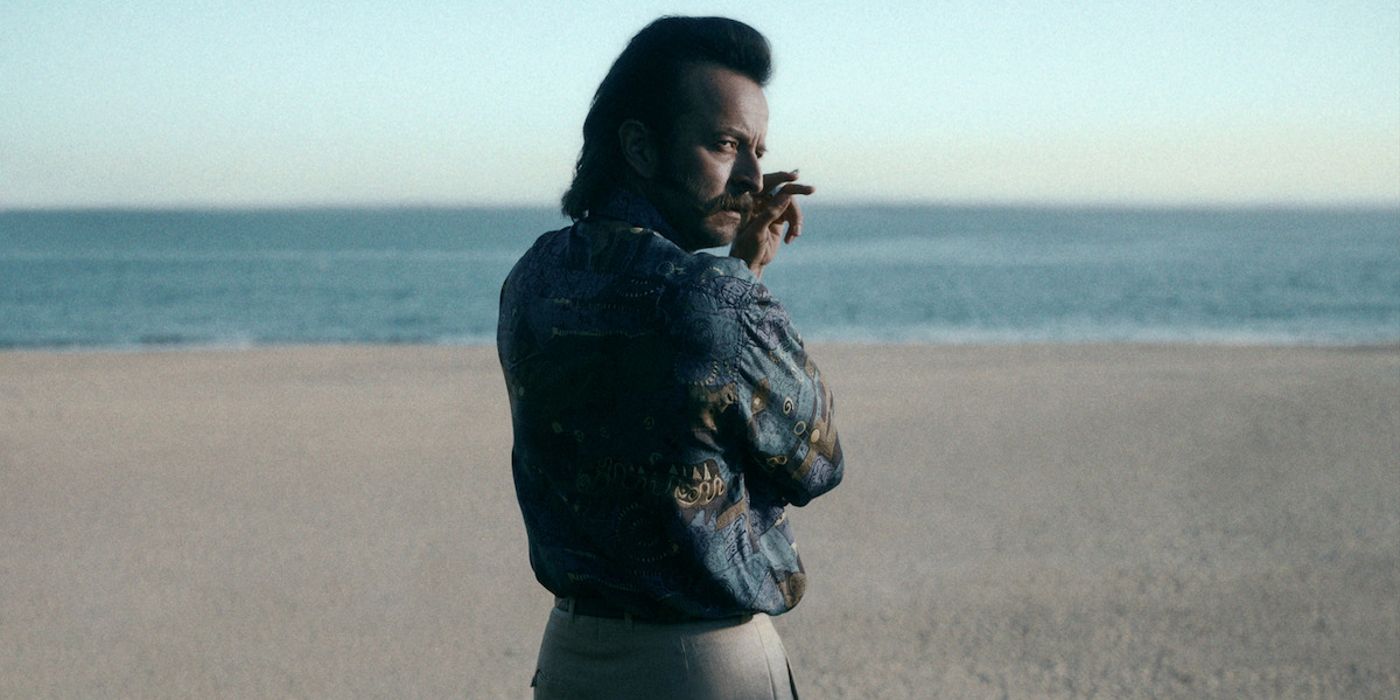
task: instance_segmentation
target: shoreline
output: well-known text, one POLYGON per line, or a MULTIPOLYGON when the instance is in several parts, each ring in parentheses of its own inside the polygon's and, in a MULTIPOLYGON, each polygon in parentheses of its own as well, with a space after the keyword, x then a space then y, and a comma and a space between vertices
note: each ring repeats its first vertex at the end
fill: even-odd
MULTIPOLYGON (((805 344, 813 348, 923 348, 939 350, 1010 348, 1039 348, 1048 349, 1074 347, 1091 348, 1163 349, 1330 350, 1373 352, 1400 352, 1400 339, 1376 341, 1298 341, 1294 342, 1197 340, 1165 340, 1161 341, 1113 340, 955 341, 825 340, 806 340, 805 344)), ((136 354, 221 353, 298 350, 456 348, 466 350, 495 347, 494 340, 489 342, 421 341, 391 342, 336 342, 236 343, 124 345, 61 345, 0 347, 0 356, 25 354, 44 355, 129 355, 136 354)))

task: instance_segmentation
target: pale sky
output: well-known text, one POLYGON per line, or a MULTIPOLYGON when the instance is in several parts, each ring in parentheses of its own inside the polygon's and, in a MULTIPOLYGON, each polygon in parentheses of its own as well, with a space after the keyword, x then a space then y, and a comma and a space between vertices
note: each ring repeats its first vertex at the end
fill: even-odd
POLYGON ((776 52, 766 164, 775 170, 798 167, 825 202, 909 201, 963 203, 1182 204, 1400 204, 1400 1, 1036 2, 622 2, 414 2, 7 0, 0 4, 0 208, 75 206, 194 206, 554 204, 567 185, 590 95, 630 36, 661 14, 722 14, 747 21, 768 36, 776 52))

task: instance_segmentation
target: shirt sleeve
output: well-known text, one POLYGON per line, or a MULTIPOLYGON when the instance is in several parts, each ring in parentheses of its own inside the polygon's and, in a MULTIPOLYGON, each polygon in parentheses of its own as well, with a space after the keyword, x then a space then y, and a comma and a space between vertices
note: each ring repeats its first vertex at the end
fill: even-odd
POLYGON ((834 398, 781 305, 760 286, 754 302, 741 317, 748 340, 737 364, 739 378, 736 405, 746 436, 748 461, 744 472, 755 480, 772 485, 784 499, 799 507, 840 484, 845 463, 833 415, 834 398))
POLYGON ((843 477, 843 456, 833 417, 834 400, 783 308, 760 283, 738 276, 710 279, 687 296, 676 327, 689 351, 681 352, 685 380, 704 400, 692 401, 706 413, 696 422, 722 433, 721 441, 737 440, 736 456, 752 491, 774 494, 781 501, 801 506, 838 485, 843 477))

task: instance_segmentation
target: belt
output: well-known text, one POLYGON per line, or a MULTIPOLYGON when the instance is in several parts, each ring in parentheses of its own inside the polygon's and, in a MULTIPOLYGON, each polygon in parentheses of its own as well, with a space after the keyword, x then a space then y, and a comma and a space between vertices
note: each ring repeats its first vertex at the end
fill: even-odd
MULTIPOLYGON (((555 597, 555 608, 562 611, 580 615, 610 619, 623 619, 629 616, 628 612, 622 608, 611 604, 599 598, 591 598, 555 597)), ((637 618, 634 614, 632 617, 637 618)))
POLYGON ((692 616, 677 612, 670 616, 658 617, 633 614, 600 598, 590 597, 556 597, 554 607, 561 611, 578 615, 617 620, 627 619, 650 624, 671 624, 693 622, 731 620, 737 624, 748 620, 751 616, 747 615, 715 619, 692 616))

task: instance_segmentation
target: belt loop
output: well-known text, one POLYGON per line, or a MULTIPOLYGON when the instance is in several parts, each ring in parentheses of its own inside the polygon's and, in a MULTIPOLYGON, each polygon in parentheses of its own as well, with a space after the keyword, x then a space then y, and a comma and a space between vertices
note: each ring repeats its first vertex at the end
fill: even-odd
POLYGON ((628 629, 635 629, 634 616, 629 612, 624 611, 623 616, 626 622, 628 629))
POLYGON ((566 598, 571 623, 576 622, 577 614, 577 598, 573 597, 566 598))

